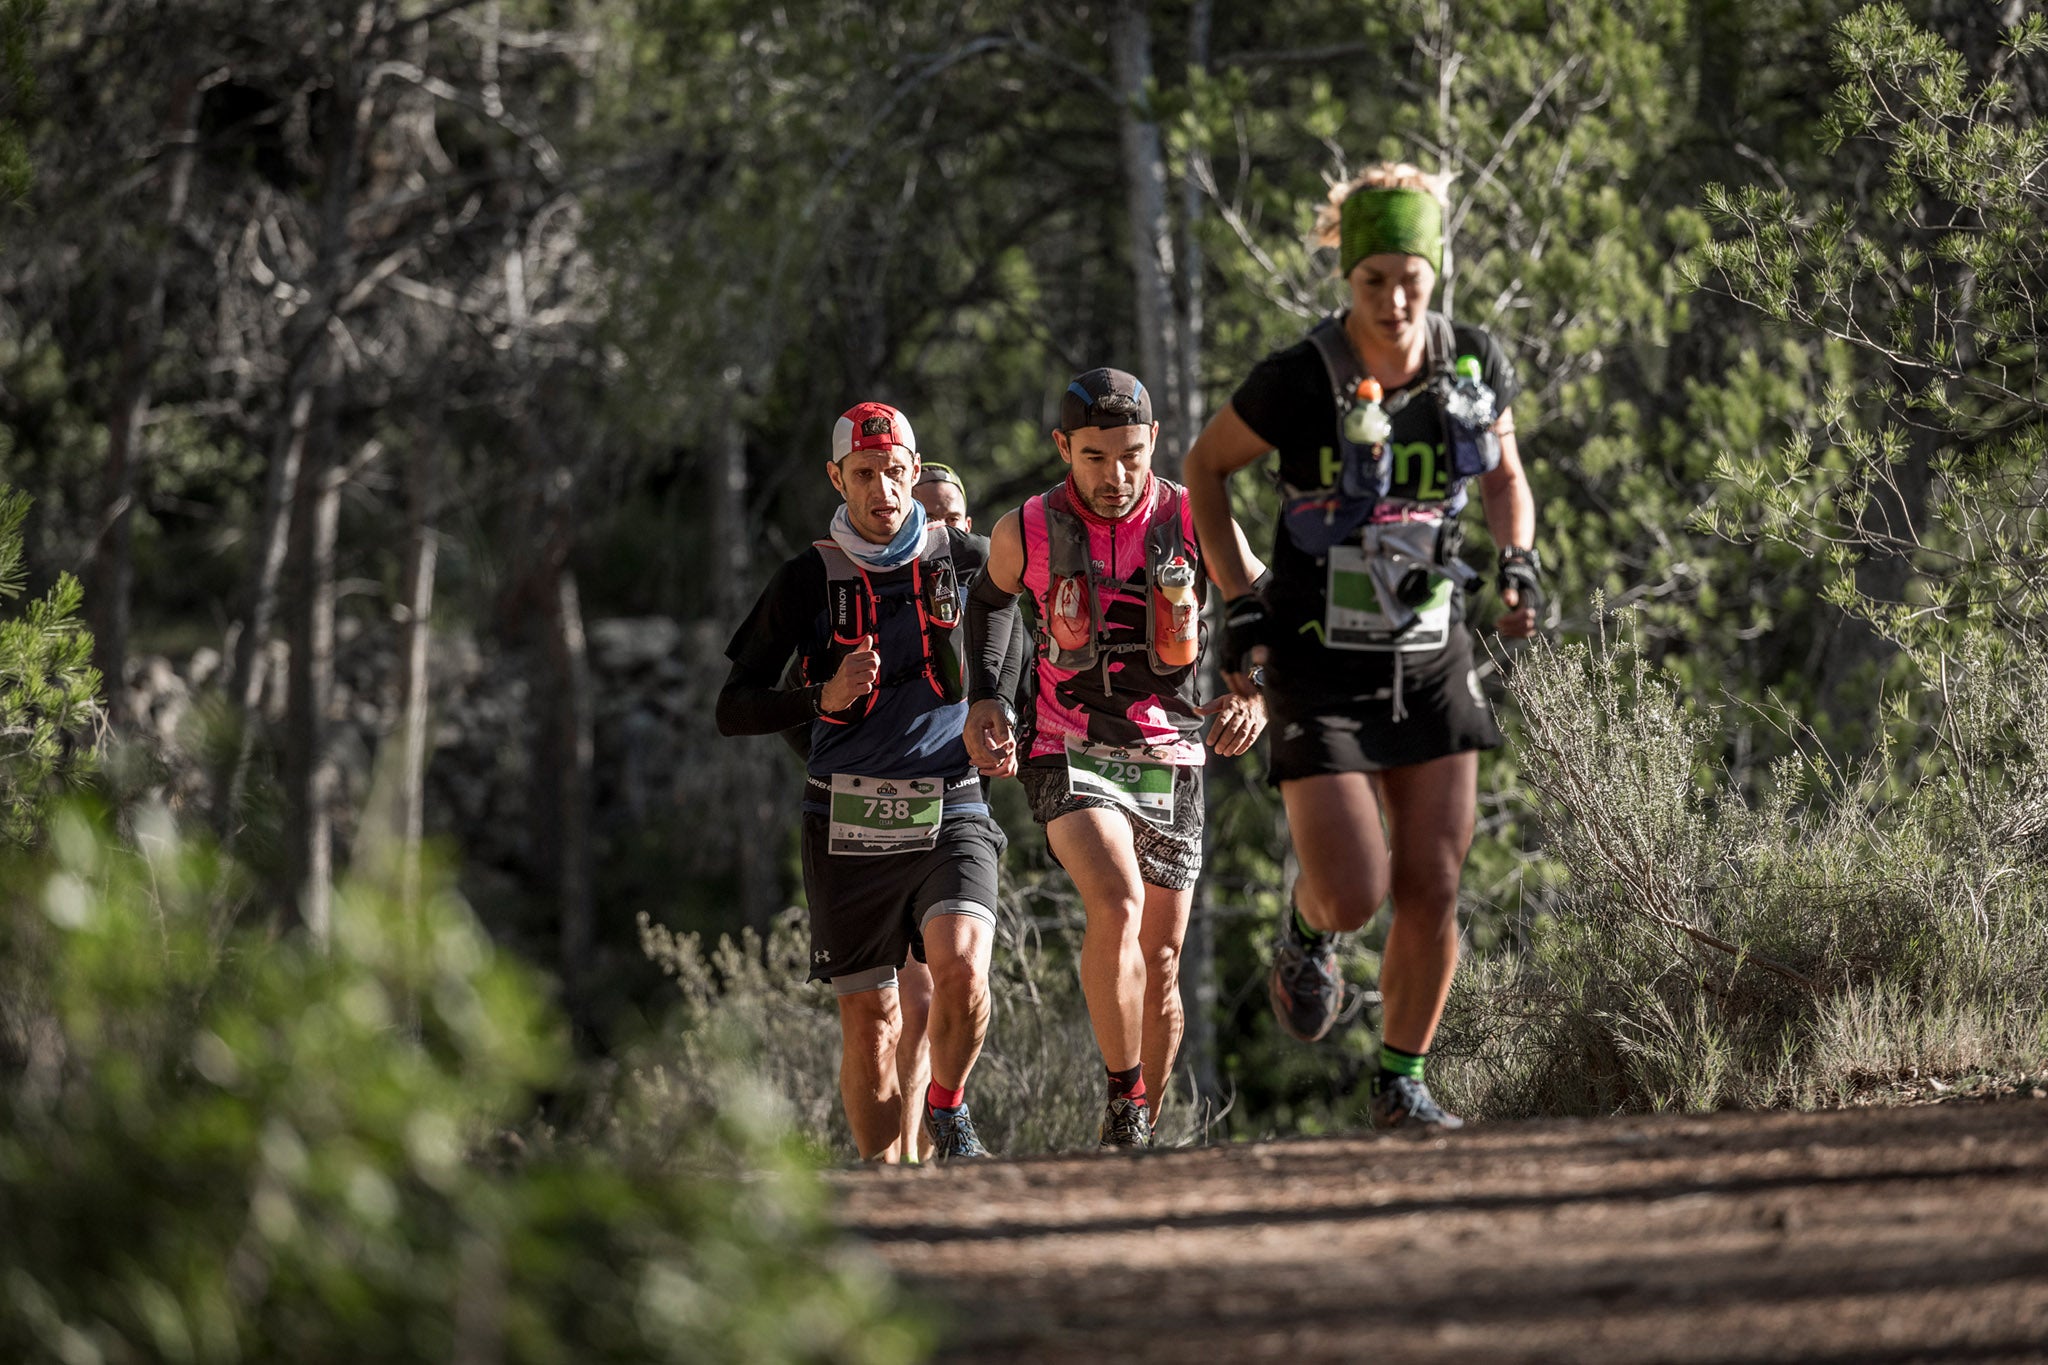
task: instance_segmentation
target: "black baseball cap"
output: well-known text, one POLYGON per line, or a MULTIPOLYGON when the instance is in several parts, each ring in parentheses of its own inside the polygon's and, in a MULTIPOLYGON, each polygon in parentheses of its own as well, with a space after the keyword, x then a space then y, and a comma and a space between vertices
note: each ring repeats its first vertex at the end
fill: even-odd
POLYGON ((1062 394, 1057 429, 1065 433, 1088 427, 1149 426, 1154 420, 1150 392, 1134 375, 1107 367, 1090 370, 1074 378, 1062 394))

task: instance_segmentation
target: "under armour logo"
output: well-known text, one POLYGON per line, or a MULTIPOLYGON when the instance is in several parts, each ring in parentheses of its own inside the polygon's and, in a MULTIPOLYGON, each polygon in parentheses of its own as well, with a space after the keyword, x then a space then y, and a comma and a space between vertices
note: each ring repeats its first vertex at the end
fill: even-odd
POLYGON ((829 963, 831 959, 829 951, 820 949, 813 953, 813 959, 814 963, 829 963))

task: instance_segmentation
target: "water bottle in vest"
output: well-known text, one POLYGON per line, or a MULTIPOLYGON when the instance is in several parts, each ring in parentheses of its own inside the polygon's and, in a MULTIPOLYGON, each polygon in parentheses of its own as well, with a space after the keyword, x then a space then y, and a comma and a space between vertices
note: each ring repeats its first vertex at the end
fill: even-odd
POLYGON ((1197 603, 1194 569, 1183 556, 1175 556, 1153 573, 1154 649, 1159 659, 1169 666, 1182 667, 1195 663, 1198 648, 1197 603))
POLYGON ((1085 575, 1054 577, 1049 595, 1051 608, 1047 629, 1054 643, 1062 650, 1077 651, 1086 649, 1092 641, 1092 628, 1089 586, 1085 575))

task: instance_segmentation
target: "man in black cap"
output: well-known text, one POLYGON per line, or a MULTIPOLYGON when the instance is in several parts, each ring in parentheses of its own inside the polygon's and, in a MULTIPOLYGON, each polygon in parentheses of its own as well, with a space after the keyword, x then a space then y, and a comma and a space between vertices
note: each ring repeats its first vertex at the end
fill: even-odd
POLYGON ((1206 706, 1197 701, 1205 559, 1197 542, 1185 490, 1151 472, 1157 428, 1145 386, 1124 371, 1097 368, 1078 377, 1065 389, 1054 439, 1068 477, 997 522, 988 563, 969 598, 969 753, 984 775, 1019 775, 1051 850, 1076 884, 1087 916, 1080 970, 1090 1017, 1108 1074, 1108 1101, 1099 1139, 1104 1148, 1145 1147, 1180 1039, 1179 955, 1201 857, 1203 734, 1222 757, 1244 753, 1264 726, 1263 701, 1227 692, 1206 706), (1000 689, 1001 665, 1019 592, 1028 592, 1038 645, 1036 698, 1024 729, 1000 689))

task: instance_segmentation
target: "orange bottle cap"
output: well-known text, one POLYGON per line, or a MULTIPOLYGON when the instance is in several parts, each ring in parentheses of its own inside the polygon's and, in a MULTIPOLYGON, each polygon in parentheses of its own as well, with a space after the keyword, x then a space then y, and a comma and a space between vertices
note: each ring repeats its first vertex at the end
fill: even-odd
POLYGON ((1382 400, 1383 392, 1381 385, 1375 378, 1367 376, 1358 383, 1356 390, 1356 396, 1370 403, 1377 403, 1382 400))

